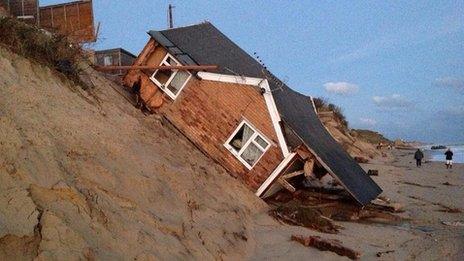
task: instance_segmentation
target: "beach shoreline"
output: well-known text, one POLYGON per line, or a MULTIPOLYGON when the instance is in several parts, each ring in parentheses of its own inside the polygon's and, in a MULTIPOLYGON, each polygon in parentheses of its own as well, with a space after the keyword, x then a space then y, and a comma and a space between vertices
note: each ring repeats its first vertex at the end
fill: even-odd
POLYGON ((270 259, 303 260, 309 258, 320 260, 350 260, 328 251, 322 251, 309 247, 305 247, 289 240, 293 235, 310 236, 319 236, 326 239, 333 239, 338 240, 345 246, 361 253, 361 260, 461 260, 464 253, 464 214, 447 212, 449 210, 455 210, 464 211, 464 164, 455 164, 452 170, 447 170, 442 162, 426 162, 420 168, 416 167, 414 157, 414 150, 404 150, 394 149, 386 153, 391 153, 392 157, 376 158, 369 162, 361 165, 365 170, 374 169, 379 171, 379 176, 371 176, 383 190, 381 196, 401 206, 404 212, 395 214, 405 219, 399 224, 386 224, 371 222, 335 222, 343 227, 338 234, 329 234, 298 226, 285 225, 284 228, 271 226, 263 227, 259 225, 254 229, 257 235, 265 235, 266 241, 258 240, 252 252, 245 258, 255 260, 270 259))
POLYGON ((380 226, 371 224, 369 228, 359 228, 357 224, 347 226, 353 228, 353 232, 365 230, 369 235, 359 232, 359 239, 367 239, 365 243, 371 242, 367 245, 360 246, 363 250, 365 259, 375 258, 373 250, 377 247, 379 252, 394 250, 382 256, 387 260, 392 259, 396 260, 413 259, 438 260, 438 259, 459 260, 464 254, 464 227, 460 225, 464 220, 464 200, 464 163, 455 163, 452 169, 446 169, 444 162, 436 161, 425 162, 421 167, 416 167, 414 157, 414 150, 396 150, 392 150, 393 160, 385 162, 363 164, 364 170, 373 169, 379 170, 379 175, 372 178, 385 190, 381 195, 404 206, 404 212, 400 215, 409 220, 400 226, 380 226), (447 212, 447 208, 462 211, 458 213, 447 212), (374 241, 376 247, 371 246, 374 241))

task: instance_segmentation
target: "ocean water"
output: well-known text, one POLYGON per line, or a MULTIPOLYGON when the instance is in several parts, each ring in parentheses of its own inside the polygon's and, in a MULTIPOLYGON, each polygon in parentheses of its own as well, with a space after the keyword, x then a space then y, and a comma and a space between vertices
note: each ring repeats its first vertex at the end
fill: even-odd
MULTIPOLYGON (((432 145, 428 145, 423 147, 426 153, 426 156, 432 161, 445 161, 445 157, 444 152, 445 154, 446 149, 436 150, 432 150, 430 149, 432 145)), ((450 147, 454 155, 453 156, 453 162, 458 163, 464 163, 464 145, 446 145, 444 146, 450 147)))

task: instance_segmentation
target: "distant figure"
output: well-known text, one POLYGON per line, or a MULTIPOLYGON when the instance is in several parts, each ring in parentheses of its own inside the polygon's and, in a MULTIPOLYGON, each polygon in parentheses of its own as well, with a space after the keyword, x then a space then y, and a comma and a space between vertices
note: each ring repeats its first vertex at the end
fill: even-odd
POLYGON ((446 156, 446 165, 447 169, 452 169, 452 163, 453 163, 452 161, 453 153, 449 147, 445 153, 444 153, 446 156))
POLYGON ((416 160, 416 166, 419 167, 421 166, 422 159, 424 158, 424 155, 420 149, 417 149, 416 153, 415 151, 414 157, 416 160))

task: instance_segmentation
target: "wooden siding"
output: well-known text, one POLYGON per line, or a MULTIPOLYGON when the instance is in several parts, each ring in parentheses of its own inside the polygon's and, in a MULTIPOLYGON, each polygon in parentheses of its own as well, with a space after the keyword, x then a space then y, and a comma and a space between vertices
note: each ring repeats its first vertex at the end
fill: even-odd
MULTIPOLYGON (((141 83, 140 90, 140 95, 148 108, 163 115, 204 152, 229 171, 233 175, 244 180, 247 185, 254 190, 258 188, 279 164, 283 157, 265 100, 258 88, 253 86, 239 84, 200 80, 195 77, 191 78, 176 100, 172 100, 159 89, 149 78, 151 72, 144 72, 133 70, 126 75, 124 82, 130 87, 137 82, 141 83), (267 137, 272 143, 270 147, 251 170, 247 169, 231 152, 227 150, 224 144, 243 119, 248 120, 256 129, 267 137)), ((167 51, 151 39, 134 63, 138 65, 159 65, 167 51)))
POLYGON ((40 7, 40 27, 53 32, 68 36, 71 41, 80 43, 83 42, 95 42, 94 22, 92 1, 76 1, 67 3, 40 7))
POLYGON ((30 24, 37 24, 39 6, 38 8, 38 0, 1 0, 1 5, 9 12, 11 16, 15 17, 26 16, 31 16, 34 18, 30 19, 20 19, 23 21, 30 24))
MULTIPOLYGON (((103 66, 107 65, 122 66, 129 66, 133 64, 136 58, 133 56, 125 52, 120 49, 109 49, 111 50, 107 50, 97 51, 95 53, 95 64, 98 65, 103 66), (104 64, 105 57, 111 57, 112 61, 112 64, 104 64)), ((121 76, 125 76, 124 75, 126 71, 124 70, 116 70, 112 72, 107 73, 110 74, 121 76)))

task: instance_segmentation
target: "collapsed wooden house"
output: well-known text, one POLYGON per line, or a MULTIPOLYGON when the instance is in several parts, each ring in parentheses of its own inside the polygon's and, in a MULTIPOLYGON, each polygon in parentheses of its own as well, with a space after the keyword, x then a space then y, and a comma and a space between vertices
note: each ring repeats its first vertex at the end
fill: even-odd
POLYGON ((0 0, 0 8, 6 10, 7 14, 23 21, 29 24, 32 24, 51 32, 66 36, 72 43, 81 43, 96 42, 96 37, 94 23, 93 9, 92 0, 81 0, 45 6, 40 6, 39 0, 0 0))
POLYGON ((136 92, 149 110, 161 114, 177 128, 199 148, 235 176, 240 177, 259 197, 265 197, 282 188, 294 191, 299 187, 309 184, 321 183, 344 187, 360 205, 365 205, 381 193, 380 188, 331 136, 319 120, 311 97, 298 93, 290 88, 234 43, 210 23, 205 23, 160 31, 149 31, 150 40, 134 62, 134 66, 185 66, 215 64, 219 66, 216 72, 210 72, 174 69, 170 70, 129 70, 124 79, 124 84, 136 92))

